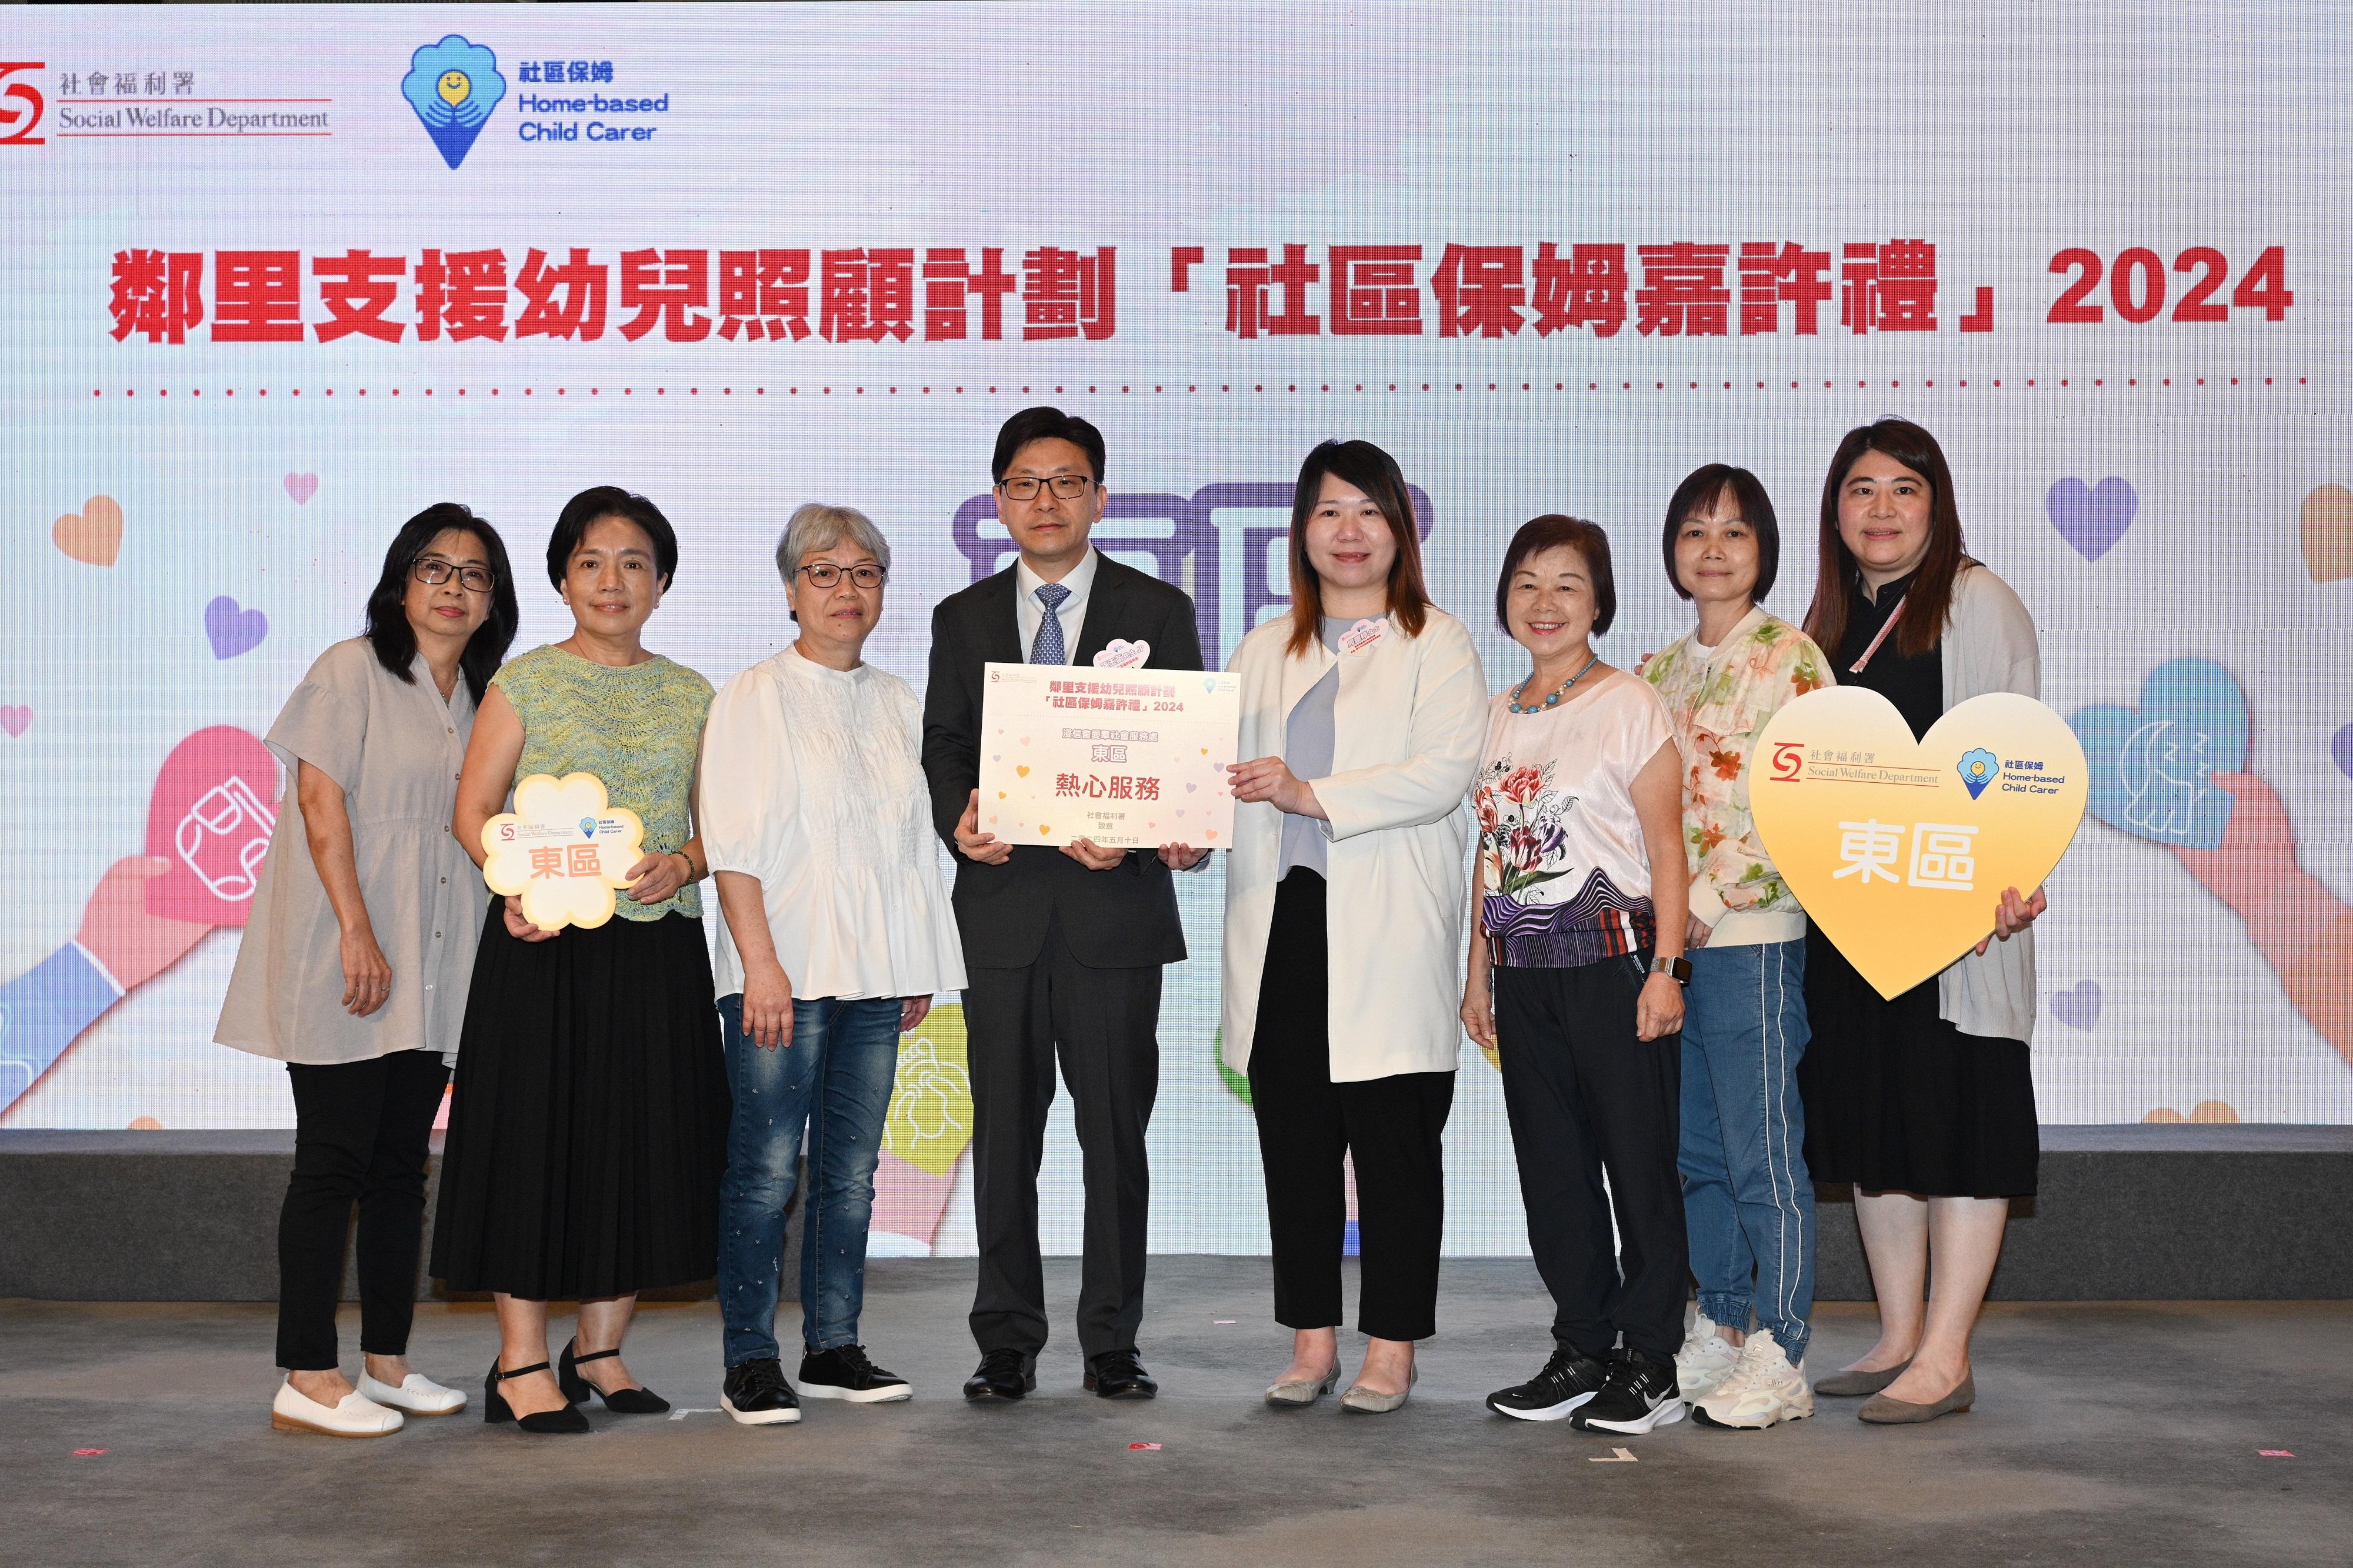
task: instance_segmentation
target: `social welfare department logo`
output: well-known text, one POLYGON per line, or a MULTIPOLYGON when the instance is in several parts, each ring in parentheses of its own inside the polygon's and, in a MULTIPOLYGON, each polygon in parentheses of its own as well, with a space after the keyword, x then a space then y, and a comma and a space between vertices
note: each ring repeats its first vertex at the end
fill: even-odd
POLYGON ((417 50, 400 88, 450 169, 459 169, 492 110, 505 95, 508 83, 498 70, 494 52, 454 33, 417 50))
MULTIPOLYGON (((47 104, 38 88, 26 81, 14 81, 0 87, 0 144, 44 145, 47 138, 34 134, 42 122, 47 104)), ((46 68, 43 61, 0 61, 0 79, 19 72, 37 71, 46 68)))
POLYGON ((1994 753, 1981 747, 1964 753, 1957 763, 1957 770, 1972 799, 1977 799, 2000 774, 1998 760, 1994 753))

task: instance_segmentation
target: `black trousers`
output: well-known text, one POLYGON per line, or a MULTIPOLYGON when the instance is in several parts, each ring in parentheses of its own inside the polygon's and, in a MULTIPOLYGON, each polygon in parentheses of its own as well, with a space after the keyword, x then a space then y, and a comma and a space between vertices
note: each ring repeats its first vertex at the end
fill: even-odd
POLYGON ((287 1370, 324 1371, 339 1366, 335 1318, 353 1204, 358 1204, 357 1275, 362 1304, 362 1348, 364 1354, 405 1355, 410 1331, 418 1269, 429 1134, 449 1076, 438 1051, 407 1049, 369 1061, 327 1066, 288 1064, 297 1114, 295 1161, 278 1228, 280 1277, 277 1363, 287 1370))
POLYGON ((1689 1273, 1679 1165, 1681 1034, 1638 1041, 1634 1014, 1649 958, 1619 955, 1570 968, 1495 967, 1493 984, 1504 1089, 1535 1260, 1556 1302, 1555 1339, 1588 1356, 1605 1359, 1621 1332, 1626 1344, 1654 1358, 1672 1359, 1681 1346, 1689 1273), (1619 1247, 1611 1246, 1614 1206, 1619 1247))
POLYGON ((968 1062, 974 1103, 973 1192, 980 1268, 969 1325, 983 1352, 1009 1348, 1032 1360, 1049 1339, 1038 1223, 1038 1180, 1058 1063, 1071 1097, 1085 1186, 1082 1284, 1076 1316, 1081 1350, 1090 1363, 1110 1352, 1134 1352, 1143 1310, 1149 1196, 1146 1131, 1158 1089, 1161 966, 1090 968, 1074 958, 1057 923, 1050 926, 1036 962, 1019 968, 970 967, 965 1000, 968 1062))
POLYGON ((1409 1342, 1433 1336, 1444 1205, 1442 1134, 1454 1094, 1454 1073, 1431 1071, 1335 1084, 1331 1078, 1326 883, 1313 871, 1294 868, 1277 888, 1248 1072, 1267 1189, 1277 1321, 1293 1329, 1335 1327, 1343 1321, 1341 1267, 1346 1220, 1342 1156, 1353 1154, 1359 1203, 1360 1296, 1358 1331, 1376 1338, 1409 1342))

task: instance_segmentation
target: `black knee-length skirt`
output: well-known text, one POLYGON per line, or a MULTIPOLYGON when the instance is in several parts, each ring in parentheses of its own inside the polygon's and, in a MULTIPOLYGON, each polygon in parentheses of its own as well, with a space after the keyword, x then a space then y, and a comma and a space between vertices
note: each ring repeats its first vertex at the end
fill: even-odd
POLYGON ((1869 1192, 1905 1192, 1926 1196, 2020 1197, 2036 1193, 2040 1139, 2029 1047, 2021 1040, 1966 1035, 1938 1016, 1938 984, 1934 978, 1890 1000, 1882 997, 1822 933, 1810 923, 1805 990, 1811 1039, 1797 1072, 1806 1117, 1805 1158, 1815 1181, 1852 1184, 1869 1192))
POLYGON ((492 900, 478 954, 461 1037, 442 1172, 430 1270, 455 1290, 503 1292, 533 1300, 600 1298, 711 1278, 716 1271, 718 1186, 723 1168, 729 1099, 702 922, 675 912, 649 922, 616 918, 595 929, 568 928, 547 942, 528 943, 507 933, 499 900, 492 900))

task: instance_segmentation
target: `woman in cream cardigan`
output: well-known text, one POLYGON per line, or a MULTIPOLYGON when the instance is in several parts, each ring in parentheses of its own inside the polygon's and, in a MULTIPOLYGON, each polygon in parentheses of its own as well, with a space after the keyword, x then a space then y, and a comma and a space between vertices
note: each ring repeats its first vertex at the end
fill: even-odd
POLYGON ((1455 1005, 1467 905, 1468 790, 1478 764, 1487 697, 1484 676, 1467 628, 1428 601, 1408 489, 1394 459, 1366 441, 1325 442, 1308 456, 1297 480, 1290 537, 1293 612, 1246 637, 1229 667, 1240 678, 1242 719, 1233 787, 1239 805, 1227 877, 1222 1059, 1249 1080, 1266 1177, 1278 1321, 1295 1330, 1294 1359, 1266 1394, 1270 1404, 1307 1405, 1336 1384, 1345 1222, 1344 1155, 1353 1154, 1360 1205, 1361 1329, 1370 1342, 1343 1405, 1367 1413, 1398 1409, 1415 1378, 1413 1341, 1432 1335, 1443 1209, 1441 1147, 1461 1034, 1455 1005))

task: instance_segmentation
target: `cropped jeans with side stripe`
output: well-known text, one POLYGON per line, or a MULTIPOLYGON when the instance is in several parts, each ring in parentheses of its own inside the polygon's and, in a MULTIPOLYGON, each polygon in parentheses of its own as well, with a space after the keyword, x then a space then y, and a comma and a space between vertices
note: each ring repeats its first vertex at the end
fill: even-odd
POLYGON ((1810 1037, 1803 990, 1806 943, 1802 940, 1694 950, 1682 1039, 1680 1163, 1691 1267, 1698 1283, 1700 1310, 1719 1324, 1746 1331, 1753 1309, 1757 1325, 1770 1331, 1793 1365, 1803 1358, 1810 1332, 1815 1258, 1815 1196, 1803 1152, 1805 1121, 1795 1073, 1810 1037))

